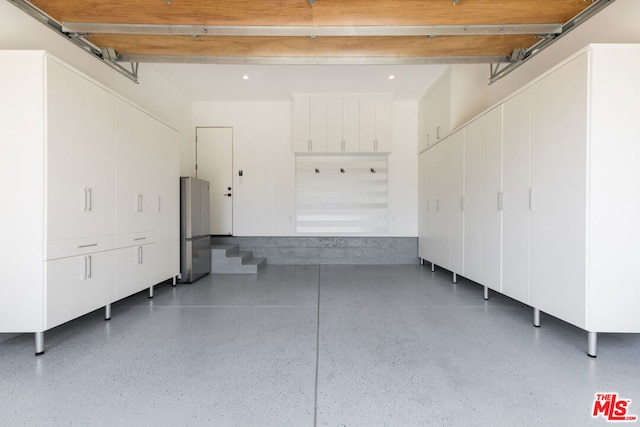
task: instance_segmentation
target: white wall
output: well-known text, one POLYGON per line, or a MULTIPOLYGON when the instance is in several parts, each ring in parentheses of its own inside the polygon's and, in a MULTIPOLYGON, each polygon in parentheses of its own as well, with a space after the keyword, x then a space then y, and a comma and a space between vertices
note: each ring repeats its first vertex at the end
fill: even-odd
MULTIPOLYGON (((292 149, 292 102, 198 102, 193 104, 193 138, 181 147, 184 159, 182 173, 194 174, 195 154, 195 128, 199 126, 229 126, 234 128, 234 236, 295 236, 295 159, 292 149), (237 173, 240 169, 244 171, 243 181, 241 185, 237 173)), ((394 150, 389 159, 389 194, 390 236, 417 236, 417 119, 417 102, 394 102, 394 150)))
POLYGON ((150 74, 145 74, 145 64, 139 64, 140 84, 135 84, 128 79, 53 31, 29 16, 7 1, 0 1, 0 49, 46 50, 103 84, 117 93, 127 98, 171 125, 180 130, 182 137, 189 136, 188 132, 181 132, 190 129, 191 120, 189 100, 170 83, 150 74))
POLYGON ((640 0, 616 0, 615 2, 562 38, 529 60, 510 74, 490 86, 488 94, 490 106, 501 100, 561 61, 590 43, 640 43, 640 0))

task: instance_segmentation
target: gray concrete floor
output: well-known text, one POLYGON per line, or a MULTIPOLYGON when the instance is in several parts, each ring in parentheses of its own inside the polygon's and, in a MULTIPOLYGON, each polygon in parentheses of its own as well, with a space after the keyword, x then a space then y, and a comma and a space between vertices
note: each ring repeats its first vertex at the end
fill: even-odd
POLYGON ((114 305, 112 321, 104 322, 100 310, 45 333, 45 355, 33 357, 33 335, 22 335, 0 344, 0 426, 56 426, 60 425, 139 426, 578 426, 607 424, 603 417, 591 417, 595 392, 617 392, 621 398, 632 399, 628 414, 640 415, 640 334, 599 334, 598 359, 586 357, 586 332, 543 314, 541 328, 533 328, 531 309, 493 292, 489 301, 483 301, 481 286, 462 280, 452 285, 449 273, 418 266, 269 266, 259 275, 210 275, 191 285, 158 286, 152 301, 142 292, 114 305))

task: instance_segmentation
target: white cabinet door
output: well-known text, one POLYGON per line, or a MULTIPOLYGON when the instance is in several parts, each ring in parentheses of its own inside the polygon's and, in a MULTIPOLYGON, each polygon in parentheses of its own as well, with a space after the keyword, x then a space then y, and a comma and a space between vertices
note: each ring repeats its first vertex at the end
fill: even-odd
POLYGON ((87 255, 65 258, 46 262, 47 303, 46 316, 46 329, 49 329, 111 303, 114 297, 115 251, 107 251, 87 255))
POLYGON ((503 208, 503 225, 502 290, 504 294, 524 303, 529 304, 529 256, 530 234, 530 211, 529 207, 530 185, 530 90, 527 89, 504 103, 503 119, 503 187, 504 191, 503 208))
POLYGON ((481 271, 480 282, 484 285, 497 291, 501 291, 501 252, 502 230, 502 207, 503 203, 502 188, 502 105, 488 112, 479 119, 482 135, 481 170, 481 238, 480 255, 481 271))
POLYGON ((419 257, 424 260, 429 260, 427 248, 428 242, 428 217, 429 187, 430 183, 428 173, 428 161, 429 151, 425 151, 420 154, 418 158, 419 166, 418 172, 419 176, 418 189, 419 189, 418 198, 418 204, 419 208, 418 217, 418 232, 419 236, 418 245, 419 257))
POLYGON ((422 152, 427 149, 429 145, 427 137, 428 133, 428 121, 427 117, 428 111, 428 97, 424 96, 419 102, 418 111, 418 153, 422 152))
POLYGON ((391 99, 361 98, 359 104, 359 112, 360 152, 388 152, 392 151, 392 104, 391 99))
POLYGON ((293 99, 293 151, 296 153, 302 153, 310 151, 310 138, 309 134, 310 122, 310 105, 308 97, 297 97, 293 99))
POLYGON ((579 327, 585 326, 586 211, 587 120, 588 92, 587 88, 588 59, 587 54, 582 54, 536 83, 531 87, 531 182, 533 190, 533 209, 531 213, 531 278, 530 301, 531 305, 579 327))
POLYGON ((374 151, 379 152, 391 152, 393 147, 393 138, 392 134, 393 126, 393 112, 391 99, 376 99, 375 106, 376 104, 375 121, 376 142, 374 147, 374 151))
POLYGON ((83 78, 54 61, 48 60, 47 65, 48 76, 47 95, 48 133, 47 152, 47 240, 73 239, 83 237, 85 229, 85 218, 87 211, 87 189, 85 181, 85 128, 82 123, 85 112, 85 91, 87 87, 83 78))
POLYGON ((344 145, 345 149, 342 151, 349 152, 359 152, 359 143, 360 139, 359 134, 360 130, 359 121, 359 100, 356 98, 343 98, 343 126, 342 124, 344 145))
POLYGON ((464 180, 464 130, 460 130, 450 136, 446 142, 448 150, 448 154, 447 169, 449 173, 449 199, 448 204, 450 208, 449 215, 449 251, 450 249, 449 269, 454 272, 463 275, 464 273, 464 214, 463 210, 464 180))
POLYGON ((158 230, 158 260, 157 269, 160 281, 174 276, 179 273, 179 256, 178 252, 179 236, 179 166, 177 160, 179 156, 179 147, 177 137, 177 132, 158 121, 157 126, 156 156, 155 167, 157 203, 156 210, 156 230, 158 230))
POLYGON ((127 297, 155 284, 150 282, 149 278, 153 273, 153 267, 157 258, 154 257, 154 249, 155 244, 149 244, 124 248, 116 250, 116 264, 115 268, 116 274, 115 299, 118 300, 127 297))
POLYGON ((327 119, 326 124, 327 128, 326 130, 327 152, 334 153, 344 152, 346 143, 343 136, 343 98, 330 98, 326 100, 326 117, 327 119))
POLYGON ((327 151, 327 100, 323 98, 310 98, 309 101, 310 116, 309 125, 309 130, 310 152, 319 153, 323 153, 327 151))
POLYGON ((117 229, 117 233, 126 234, 151 230, 153 223, 153 217, 152 212, 157 203, 153 196, 153 159, 155 128, 155 120, 143 112, 123 101, 117 101, 117 229))
POLYGON ((327 99, 323 98, 303 96, 294 98, 293 103, 293 150, 297 153, 323 153, 327 151, 327 99))
POLYGON ((88 220, 86 236, 102 236, 115 234, 116 178, 116 154, 115 97, 99 87, 87 82, 85 86, 86 108, 86 117, 85 121, 86 131, 86 173, 85 177, 88 194, 88 220))
POLYGON ((464 192, 464 276, 476 282, 481 282, 481 258, 482 212, 482 123, 477 120, 468 125, 465 130, 464 159, 464 192))
POLYGON ((449 212, 450 208, 449 203, 450 198, 448 193, 449 187, 448 156, 448 144, 444 141, 431 149, 433 158, 433 164, 432 168, 433 172, 432 180, 434 184, 435 191, 434 196, 435 208, 433 226, 434 245, 433 262, 444 268, 449 268, 449 212))

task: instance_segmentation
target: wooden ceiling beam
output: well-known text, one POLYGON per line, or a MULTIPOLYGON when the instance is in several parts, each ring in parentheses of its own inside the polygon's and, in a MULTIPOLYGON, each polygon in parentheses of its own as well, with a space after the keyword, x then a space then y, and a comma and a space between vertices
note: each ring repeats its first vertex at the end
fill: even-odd
POLYGON ((464 37, 448 36, 431 38, 425 37, 322 37, 315 39, 303 37, 201 37, 153 35, 93 34, 88 41, 99 46, 114 48, 119 55, 204 56, 239 57, 379 57, 418 57, 433 56, 437 57, 482 56, 508 56, 516 48, 526 48, 534 44, 538 39, 531 35, 495 36, 468 36, 464 37))
POLYGON ((134 2, 107 2, 100 0, 32 0, 32 4, 60 22, 86 22, 120 24, 196 25, 277 26, 414 26, 437 25, 486 25, 564 23, 589 6, 591 2, 579 0, 463 0, 456 4, 449 0, 391 0, 383 1, 361 0, 316 0, 312 6, 308 0, 273 0, 267 1, 245 0, 176 0, 169 2, 158 0, 138 0, 134 2))

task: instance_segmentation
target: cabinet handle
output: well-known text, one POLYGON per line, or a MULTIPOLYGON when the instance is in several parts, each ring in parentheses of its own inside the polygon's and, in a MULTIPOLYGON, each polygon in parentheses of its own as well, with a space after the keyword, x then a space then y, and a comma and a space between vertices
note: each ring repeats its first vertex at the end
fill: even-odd
POLYGON ((147 240, 146 239, 146 237, 141 237, 137 238, 132 239, 135 241, 147 240))
POLYGON ((345 141, 344 138, 341 142, 341 151, 345 151, 345 141))
POLYGON ((498 205, 497 207, 499 211, 502 211, 503 209, 503 197, 504 193, 502 192, 498 192, 498 197, 497 202, 498 200, 498 205))
POLYGON ((76 247, 80 249, 81 248, 93 247, 98 246, 98 243, 94 243, 92 244, 80 245, 76 247))
POLYGON ((142 264, 143 262, 143 247, 140 246, 136 249, 138 249, 138 264, 142 264))
POLYGON ((463 195, 461 198, 461 201, 460 208, 463 213, 465 210, 465 198, 463 195))
POLYGON ((529 191, 529 210, 534 210, 534 188, 530 188, 529 191))
POLYGON ((88 197, 88 211, 91 212, 92 212, 92 189, 90 188, 87 189, 88 197))
POLYGON ((87 255, 88 261, 88 278, 92 278, 92 257, 90 254, 88 257, 87 255))
POLYGON ((426 211, 429 212, 430 210, 430 200, 427 201, 427 206, 426 211))
POLYGON ((428 132, 427 137, 427 146, 430 146, 430 135, 428 132))
POLYGON ((440 126, 437 126, 436 131, 436 137, 438 141, 441 138, 440 133, 440 126))
POLYGON ((378 140, 376 140, 378 139, 374 140, 374 151, 378 151, 378 140))
POLYGON ((82 280, 86 280, 88 277, 88 256, 84 256, 83 259, 84 265, 84 269, 83 273, 82 280))
POLYGON ((84 205, 83 210, 84 212, 88 211, 88 193, 87 188, 83 188, 84 198, 84 205))
POLYGON ((312 140, 308 140, 308 151, 310 151, 311 153, 312 149, 312 140))
POLYGON ((141 194, 137 194, 137 212, 142 212, 143 210, 143 195, 141 194))

